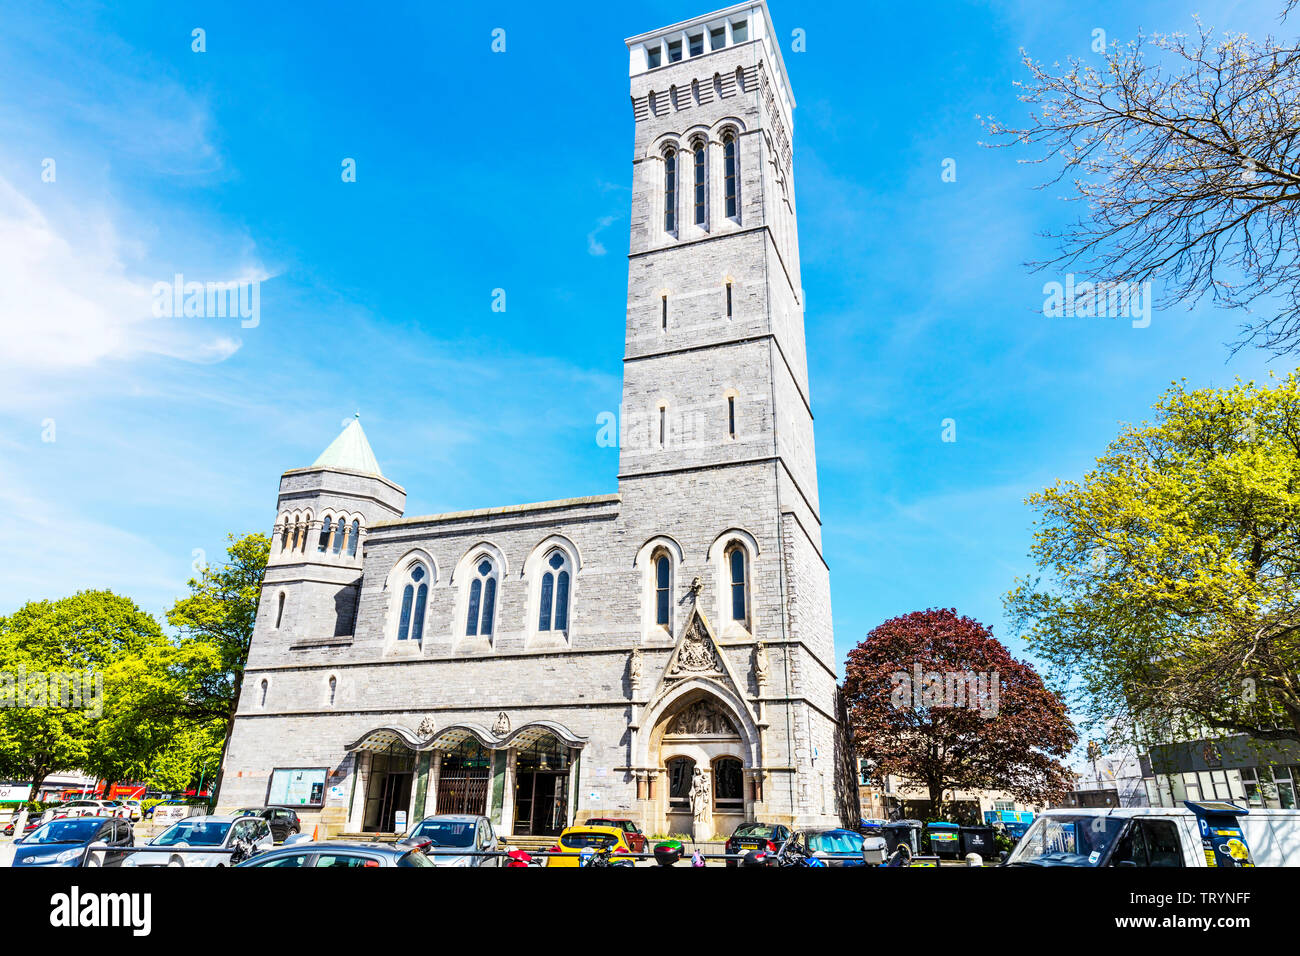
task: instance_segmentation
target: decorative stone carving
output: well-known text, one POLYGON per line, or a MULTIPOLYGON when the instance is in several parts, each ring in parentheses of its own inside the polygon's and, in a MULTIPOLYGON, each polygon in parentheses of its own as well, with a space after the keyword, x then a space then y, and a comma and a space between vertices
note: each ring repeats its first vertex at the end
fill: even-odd
POLYGON ((729 715, 721 707, 706 699, 695 702, 676 714, 669 723, 666 733, 691 736, 706 734, 722 734, 738 736, 738 732, 729 715))
POLYGON ((425 738, 431 737, 435 733, 436 726, 432 716, 426 716, 421 721, 417 728, 417 732, 420 737, 425 738))
POLYGON ((507 735, 510 731, 510 722, 506 713, 502 711, 498 713, 495 723, 492 728, 493 733, 499 737, 507 735))
POLYGON ((679 648, 672 676, 676 676, 682 672, 695 673, 718 672, 721 668, 711 640, 698 617, 694 617, 683 636, 682 642, 679 648))
POLYGON ((754 670, 757 683, 760 687, 767 684, 769 676, 769 662, 765 646, 762 642, 758 642, 755 648, 754 655, 754 670))
POLYGON ((642 656, 639 648, 634 648, 631 653, 629 671, 631 684, 635 688, 639 686, 642 675, 642 656))

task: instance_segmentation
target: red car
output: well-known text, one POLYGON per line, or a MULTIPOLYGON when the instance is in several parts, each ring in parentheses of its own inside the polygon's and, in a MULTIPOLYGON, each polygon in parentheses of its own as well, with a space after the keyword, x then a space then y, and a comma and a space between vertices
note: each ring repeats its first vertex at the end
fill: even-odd
POLYGON ((583 825, 588 826, 595 826, 610 827, 622 830, 628 847, 635 853, 643 853, 646 849, 646 837, 632 820, 624 818, 592 818, 585 821, 583 825))

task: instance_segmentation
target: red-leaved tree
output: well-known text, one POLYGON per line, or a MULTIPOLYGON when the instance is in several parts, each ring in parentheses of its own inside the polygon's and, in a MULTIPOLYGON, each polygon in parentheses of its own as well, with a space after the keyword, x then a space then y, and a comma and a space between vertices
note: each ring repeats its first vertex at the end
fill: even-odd
POLYGON ((933 810, 943 815, 945 789, 1005 790, 1024 802, 1041 803, 1072 789, 1073 775, 1061 761, 1078 739, 1064 704, 1029 665, 1016 660, 985 626, 950 609, 931 609, 893 618, 876 627, 847 657, 844 688, 855 743, 859 755, 874 762, 874 775, 895 775, 927 788, 933 810))

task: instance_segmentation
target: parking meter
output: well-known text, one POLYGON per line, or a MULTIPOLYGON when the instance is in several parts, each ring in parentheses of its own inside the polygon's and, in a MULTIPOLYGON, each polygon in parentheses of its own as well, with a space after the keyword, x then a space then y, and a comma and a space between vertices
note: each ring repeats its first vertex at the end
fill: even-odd
POLYGON ((1247 809, 1225 802, 1201 802, 1184 801, 1185 806, 1196 815, 1207 867, 1255 867, 1239 818, 1250 813, 1247 809))

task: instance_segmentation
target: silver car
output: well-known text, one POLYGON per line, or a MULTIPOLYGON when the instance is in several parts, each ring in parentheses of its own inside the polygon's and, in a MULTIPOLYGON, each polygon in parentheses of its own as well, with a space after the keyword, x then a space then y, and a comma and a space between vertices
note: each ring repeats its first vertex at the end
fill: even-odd
POLYGON ((177 822, 151 841, 147 846, 168 848, 173 852, 149 851, 132 853, 122 865, 126 867, 223 867, 237 864, 247 857, 273 846, 273 838, 267 821, 259 817, 222 816, 193 816, 177 822), (231 852, 185 852, 189 848, 210 850, 223 849, 231 852))
POLYGON ((470 853, 504 851, 504 847, 495 834, 491 821, 486 816, 467 814, 441 814, 427 817, 415 824, 402 839, 402 843, 411 846, 421 846, 432 863, 439 867, 500 867, 503 863, 503 856, 475 856, 470 853))

